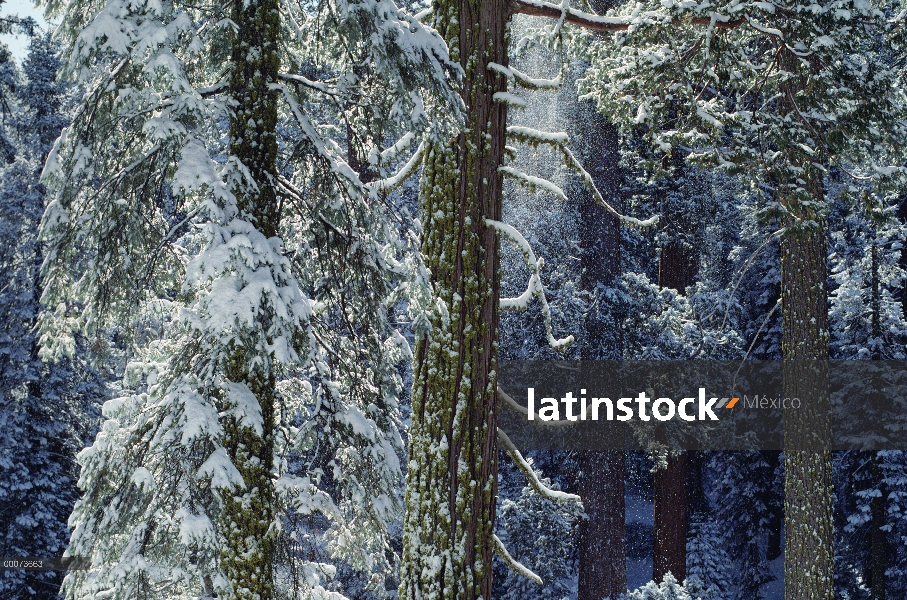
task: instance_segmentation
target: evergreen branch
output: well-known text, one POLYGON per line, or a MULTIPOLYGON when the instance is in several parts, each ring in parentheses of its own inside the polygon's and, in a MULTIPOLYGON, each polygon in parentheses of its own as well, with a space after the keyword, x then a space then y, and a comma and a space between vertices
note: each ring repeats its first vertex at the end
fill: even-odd
POLYGON ((612 215, 625 225, 636 228, 643 228, 656 225, 660 219, 660 215, 655 215, 646 220, 642 220, 624 215, 619 212, 606 202, 603 196, 594 182, 591 176, 585 169, 569 148, 565 144, 560 146, 560 149, 566 165, 576 171, 582 179, 586 188, 591 191, 596 201, 608 211, 612 215))
POLYGON ((495 553, 516 573, 523 576, 539 585, 543 585, 543 580, 536 574, 513 558, 506 549, 501 541, 496 534, 492 534, 495 553))
POLYGON ((523 14, 531 16, 538 16, 557 19, 589 29, 606 32, 626 31, 630 25, 630 20, 622 17, 604 17, 538 0, 511 0, 511 12, 515 14, 523 14))
POLYGON ((421 165, 424 148, 424 144, 420 143, 416 151, 406 164, 402 167, 398 173, 388 178, 367 183, 365 187, 381 192, 389 192, 403 184, 408 178, 414 174, 417 168, 421 165))
MULTIPOLYGON (((590 175, 568 147, 569 139, 568 134, 561 132, 545 132, 527 127, 515 126, 507 126, 507 136, 528 145, 535 146, 542 144, 553 146, 561 152, 565 165, 579 175, 587 189, 591 191, 596 201, 625 225, 636 228, 642 228, 652 226, 658 223, 659 219, 658 215, 642 220, 621 214, 608 203, 598 189, 590 175)), ((502 167, 503 172, 512 176, 517 172, 511 173, 506 171, 507 167, 502 167)), ((530 176, 523 176, 520 178, 527 178, 530 176)), ((536 183, 544 181, 539 179, 536 183)))
POLYGON ((314 81, 299 75, 283 73, 279 73, 278 77, 283 80, 304 85, 305 86, 330 96, 336 96, 341 95, 335 90, 334 90, 329 86, 321 82, 314 81))
POLYGON ((415 134, 412 132, 407 132, 395 143, 380 153, 380 162, 383 164, 388 164, 394 161, 398 157, 400 153, 409 148, 412 142, 415 138, 415 134))
POLYGON ((199 206, 187 214, 185 218, 171 228, 163 237, 147 261, 144 274, 140 280, 140 284, 135 288, 135 298, 147 286, 153 273, 156 262, 167 242, 201 211, 203 207, 199 206))
POLYGON ((491 61, 488 65, 489 69, 504 75, 508 80, 516 83, 522 87, 533 90, 555 90, 560 88, 562 84, 560 73, 556 79, 541 79, 533 78, 512 67, 507 67, 491 61))
POLYGON ((542 497, 552 501, 561 502, 581 502, 582 500, 580 496, 557 490, 552 490, 539 480, 531 466, 524 458, 505 432, 498 428, 497 433, 498 441, 512 459, 516 467, 523 473, 532 489, 542 497))
POLYGON ((550 307, 546 297, 540 274, 544 261, 535 257, 534 253, 526 240, 514 227, 499 221, 485 219, 485 224, 495 229, 514 244, 520 250, 531 273, 529 282, 526 291, 517 298, 506 298, 500 300, 500 310, 526 310, 530 299, 534 296, 539 298, 542 308, 547 340, 550 347, 559 351, 563 351, 573 343, 574 339, 572 335, 559 339, 554 339, 550 307))
MULTIPOLYGON (((744 361, 748 358, 756 343, 763 329, 766 325, 773 314, 781 304, 782 300, 780 297, 772 308, 767 314, 756 333, 751 344, 742 360, 744 361)), ((736 380, 736 373, 735 378, 736 380)))
MULTIPOLYGON (((511 13, 516 14, 521 14, 551 18, 588 29, 603 32, 616 32, 628 30, 637 17, 608 17, 596 15, 539 0, 511 0, 511 13)), ((714 14, 710 17, 694 17, 690 22, 694 25, 711 27, 719 29, 733 29, 745 23, 745 19, 731 19, 722 15, 714 14)), ((666 17, 667 15, 652 14, 643 16, 666 17)), ((673 25, 680 25, 685 24, 669 21, 673 25)))
POLYGON ((433 13, 433 7, 430 6, 414 15, 413 18, 417 21, 421 22, 433 13))
MULTIPOLYGON (((774 239, 782 234, 783 230, 779 230, 771 234, 767 240, 762 244, 750 255, 745 263, 736 283, 733 287, 728 299, 728 303, 719 331, 723 331, 729 313, 731 301, 735 295, 740 284, 744 276, 753 262, 757 254, 769 244, 774 239)), ((707 320, 716 312, 714 311, 703 320, 707 320)), ((716 306, 715 311, 719 308, 716 306)))

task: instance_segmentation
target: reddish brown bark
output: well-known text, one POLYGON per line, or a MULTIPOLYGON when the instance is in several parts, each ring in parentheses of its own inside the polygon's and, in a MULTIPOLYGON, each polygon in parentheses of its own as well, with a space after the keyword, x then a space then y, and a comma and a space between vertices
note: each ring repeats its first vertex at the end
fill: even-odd
MULTIPOLYGON (((625 515, 624 484, 626 468, 624 451, 586 452, 579 457, 581 476, 578 487, 588 518, 580 524, 578 543, 579 566, 578 581, 578 600, 599 600, 625 593, 627 584, 625 545, 625 515)), ((599 285, 612 286, 621 273, 620 226, 618 219, 606 211, 586 188, 577 191, 580 201, 582 261, 581 288, 593 293, 599 285)), ((597 187, 615 208, 620 209, 619 145, 616 128, 591 107, 580 104, 574 116, 582 122, 570 136, 581 146, 580 152, 597 187)), ((581 349, 582 359, 587 360, 622 358, 621 337, 614 334, 614 323, 604 321, 592 310, 586 320, 586 338, 581 349)))
POLYGON ((659 582, 663 580, 665 574, 669 572, 679 581, 686 579, 686 540, 688 527, 686 485, 687 457, 684 453, 669 458, 667 468, 654 471, 654 491, 655 535, 653 550, 653 580, 659 582))

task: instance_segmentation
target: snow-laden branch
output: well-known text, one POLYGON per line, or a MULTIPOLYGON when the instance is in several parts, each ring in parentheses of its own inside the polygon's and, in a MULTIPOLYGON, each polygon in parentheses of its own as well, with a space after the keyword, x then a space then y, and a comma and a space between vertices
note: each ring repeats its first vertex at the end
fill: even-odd
POLYGON ((511 107, 522 109, 527 107, 527 103, 525 99, 517 95, 510 92, 495 92, 492 98, 494 102, 498 102, 506 104, 511 107))
MULTIPOLYGON (((661 20, 670 25, 685 25, 683 21, 668 20, 665 13, 645 13, 641 15, 624 17, 606 17, 592 14, 566 7, 539 0, 511 0, 511 11, 515 14, 523 14, 551 18, 588 29, 605 32, 612 32, 625 31, 641 16, 661 20)), ((718 29, 733 29, 744 23, 744 19, 732 19, 725 15, 714 14, 710 17, 695 17, 690 21, 693 25, 711 27, 718 29)))
POLYGON ((659 219, 659 215, 655 215, 646 220, 642 220, 624 215, 620 213, 607 202, 595 184, 591 176, 585 169, 569 148, 565 145, 560 146, 561 151, 567 166, 574 169, 580 176, 583 180, 585 185, 592 193, 596 201, 623 224, 631 227, 642 228, 652 226, 658 223, 659 219))
POLYGON ((507 78, 509 82, 514 82, 524 88, 535 90, 555 90, 561 88, 562 80, 560 74, 554 79, 545 79, 533 78, 512 67, 507 67, 491 61, 488 65, 489 69, 502 74, 507 78))
MULTIPOLYGON (((521 406, 511 397, 498 386, 497 389, 497 397, 511 408, 511 409, 528 417, 528 409, 521 406)), ((567 420, 549 421, 541 421, 535 420, 535 426, 541 426, 547 428, 572 427, 576 425, 576 422, 567 420)))
POLYGON ((412 143, 415 138, 415 134, 412 132, 406 132, 397 142, 380 153, 380 162, 385 165, 391 163, 404 151, 411 146, 412 143))
POLYGON ((302 76, 293 74, 279 73, 278 77, 283 80, 298 83, 327 95, 338 95, 338 93, 329 86, 321 82, 314 81, 302 76))
POLYGON ((551 181, 538 177, 532 176, 507 166, 500 166, 498 171, 512 178, 529 189, 533 193, 538 187, 550 193, 564 201, 569 200, 562 189, 551 181))
POLYGON ((544 581, 536 574, 512 557, 506 549, 501 541, 496 534, 492 534, 493 543, 495 552, 508 566, 512 570, 516 573, 542 586, 544 581))
POLYGON ((496 229, 499 233, 508 239, 520 250, 531 273, 529 282, 526 291, 517 298, 506 298, 500 300, 500 310, 527 310, 529 301, 535 296, 539 298, 542 308, 548 344, 555 350, 563 351, 574 342, 574 336, 570 335, 564 338, 554 339, 550 307, 549 307, 540 275, 544 262, 541 258, 536 258, 533 251, 527 241, 514 227, 499 221, 485 219, 485 224, 496 229))
POLYGON ((497 432, 498 441, 512 459, 516 467, 524 474, 530 487, 538 494, 544 498, 558 502, 581 502, 580 496, 556 490, 552 490, 539 480, 531 465, 527 462, 513 443, 506 434, 498 427, 497 432))
POLYGON ((536 146, 540 144, 558 146, 569 143, 569 137, 567 133, 561 132, 547 132, 523 126, 508 126, 506 129, 506 134, 508 138, 531 146, 536 146))
POLYGON ((569 138, 568 134, 561 132, 546 132, 527 127, 517 126, 507 126, 507 137, 534 147, 543 144, 552 146, 559 150, 566 166, 577 173, 583 181, 585 187, 591 191, 596 201, 623 224, 635 228, 643 228, 657 224, 659 219, 658 215, 642 220, 621 214, 608 203, 598 189, 590 175, 568 147, 569 138))
POLYGON ((631 23, 630 19, 626 17, 604 17, 546 2, 537 0, 512 0, 511 9, 513 13, 552 18, 593 30, 608 32, 624 31, 628 29, 631 23))
POLYGON ((366 187, 379 191, 384 192, 390 191, 402 185, 409 177, 413 175, 418 167, 421 163, 424 150, 424 144, 420 143, 416 151, 406 164, 394 175, 388 178, 367 183, 366 187))

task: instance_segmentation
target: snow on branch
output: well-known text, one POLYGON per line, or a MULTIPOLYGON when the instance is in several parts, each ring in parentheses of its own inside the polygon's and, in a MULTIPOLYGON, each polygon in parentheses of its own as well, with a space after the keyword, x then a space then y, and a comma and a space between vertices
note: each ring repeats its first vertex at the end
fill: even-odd
POLYGON ((512 13, 553 18, 568 23, 599 31, 609 32, 624 31, 628 29, 631 23, 630 19, 623 17, 605 17, 592 14, 543 1, 535 0, 513 0, 511 4, 512 13))
POLYGON ((533 78, 511 67, 507 67, 491 61, 488 65, 489 69, 502 74, 510 81, 512 81, 524 88, 535 90, 555 90, 561 88, 562 80, 560 74, 554 79, 543 79, 533 78))
POLYGON ((556 146, 560 146, 569 142, 569 137, 567 133, 561 132, 547 132, 527 127, 519 126, 507 126, 506 131, 507 137, 516 141, 532 146, 536 146, 540 144, 546 144, 556 146))
MULTIPOLYGON (((517 126, 507 126, 507 137, 534 147, 543 144, 552 146, 559 150, 567 167, 577 173, 581 178, 586 188, 591 191, 596 201, 625 225, 636 228, 648 227, 656 224, 659 219, 658 215, 642 220, 621 214, 608 203, 598 189, 590 175, 568 147, 569 137, 565 132, 546 132, 527 127, 517 126)), ((519 174, 518 178, 527 181, 528 175, 519 174)), ((514 176, 511 172, 505 171, 501 170, 506 174, 514 176)))
POLYGON ((500 310, 517 310, 522 311, 527 309, 529 301, 535 296, 539 298, 542 308, 548 344, 555 350, 562 351, 572 344, 575 337, 571 335, 560 339, 554 339, 550 308, 547 301, 540 275, 544 262, 541 258, 536 258, 533 251, 527 241, 514 227, 499 221, 485 219, 485 224, 496 229, 499 233, 508 239, 520 250, 531 273, 529 282, 526 291, 517 298, 506 298, 500 300, 500 310))
POLYGON ((655 215, 645 220, 640 220, 636 218, 627 216, 620 213, 607 203, 595 184, 591 176, 585 169, 569 148, 565 145, 561 145, 560 150, 568 167, 576 171, 583 180, 584 184, 592 193, 597 202, 605 208, 610 213, 617 218, 625 225, 637 228, 643 228, 655 225, 659 220, 659 215, 655 215))
POLYGON ((534 193, 538 187, 549 192, 565 202, 568 198, 560 187, 548 180, 526 174, 510 167, 504 166, 500 166, 498 171, 512 178, 529 189, 529 191, 534 193))
POLYGON ((382 164, 387 164, 391 163, 404 151, 409 148, 412 142, 415 138, 415 134, 412 132, 407 132, 394 144, 380 153, 380 160, 382 164))
POLYGON ((494 550, 498 555, 508 566, 512 570, 516 573, 542 586, 544 581, 536 574, 513 558, 506 549, 501 541, 496 534, 492 534, 494 550))
MULTIPOLYGON (((497 389, 497 397, 511 408, 517 412, 528 416, 528 409, 521 406, 511 397, 498 386, 497 389)), ((536 421, 536 426, 542 426, 547 428, 568 427, 572 427, 577 423, 567 420, 559 420, 557 421, 536 421)))
POLYGON ((506 104, 511 107, 521 109, 526 108, 527 104, 525 99, 517 95, 510 92, 495 92, 492 98, 494 102, 498 102, 506 104))
POLYGON ((293 74, 279 73, 278 77, 283 80, 298 83, 327 95, 338 95, 338 93, 329 86, 321 82, 314 81, 302 76, 293 74))
POLYGON ((549 500, 559 502, 581 502, 580 496, 565 492, 550 489, 539 479, 529 463, 525 459, 507 435, 498 427, 497 432, 498 441, 512 459, 516 467, 523 473, 526 478, 528 483, 537 494, 549 500))
MULTIPOLYGON (((627 31, 633 23, 641 17, 650 17, 671 25, 682 25, 686 23, 667 19, 667 14, 646 13, 632 17, 608 17, 596 15, 539 0, 512 0, 511 9, 514 14, 522 14, 552 18, 588 29, 605 32, 627 31)), ((695 17, 691 20, 691 24, 721 29, 733 29, 744 23, 744 19, 731 19, 724 15, 714 14, 710 17, 695 17)))
POLYGON ((424 150, 424 144, 420 143, 416 151, 406 164, 394 175, 388 178, 372 182, 365 184, 368 188, 384 192, 390 191, 402 185, 416 170, 421 163, 424 150))

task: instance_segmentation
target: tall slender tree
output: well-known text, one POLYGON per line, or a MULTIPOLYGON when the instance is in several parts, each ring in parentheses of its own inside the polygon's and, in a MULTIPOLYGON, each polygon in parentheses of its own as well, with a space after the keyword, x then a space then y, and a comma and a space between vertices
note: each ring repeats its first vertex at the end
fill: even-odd
POLYGON ((507 89, 504 75, 488 68, 489 62, 508 67, 507 29, 509 13, 506 1, 457 0, 434 3, 434 22, 465 74, 459 89, 468 115, 462 132, 454 138, 434 131, 426 148, 420 193, 423 228, 422 251, 433 295, 426 329, 420 330, 414 357, 413 404, 406 489, 406 514, 400 592, 401 600, 416 600, 422 597, 468 599, 491 598, 493 537, 496 497, 497 450, 495 417, 499 265, 497 233, 487 220, 500 221, 502 175, 497 171, 503 160, 507 105, 494 97, 507 89))
POLYGON ((64 131, 49 157, 44 174, 53 191, 41 228, 51 250, 45 263, 46 301, 55 309, 40 324, 47 358, 67 353, 73 331, 101 337, 108 328, 121 327, 127 361, 119 395, 104 406, 106 421, 93 446, 81 454, 83 497, 74 510, 70 553, 93 557, 89 570, 70 572, 63 586, 68 597, 153 598, 167 597, 272 598, 330 585, 311 568, 300 568, 282 532, 292 516, 320 513, 330 524, 320 539, 333 557, 380 577, 388 545, 386 525, 399 511, 395 490, 400 479, 396 365, 408 348, 388 322, 386 308, 408 268, 396 261, 402 248, 382 198, 410 172, 383 179, 354 171, 344 157, 365 155, 370 169, 381 174, 427 126, 426 104, 456 120, 461 102, 449 92, 448 77, 457 74, 440 37, 389 2, 367 0, 319 5, 263 0, 229 3, 113 2, 49 3, 68 49, 66 71, 86 88, 72 125, 64 131), (355 152, 347 153, 339 125, 351 119, 356 125, 355 152))
MULTIPOLYGON (((96 422, 104 391, 99 374, 85 364, 87 340, 79 339, 73 359, 46 366, 38 357, 38 337, 34 330, 42 310, 39 272, 44 254, 36 236, 46 193, 39 181, 43 161, 64 124, 69 95, 67 88, 57 80, 59 50, 46 35, 35 32, 14 89, 7 97, 7 138, 16 154, 11 163, 0 169, 0 227, 4 241, 0 273, 0 420, 4 433, 0 445, 0 554, 7 556, 60 556, 68 544, 67 519, 78 496, 76 454, 81 450, 96 422)), ((0 580, 0 594, 5 598, 57 598, 62 577, 59 571, 7 571, 0 580)))

